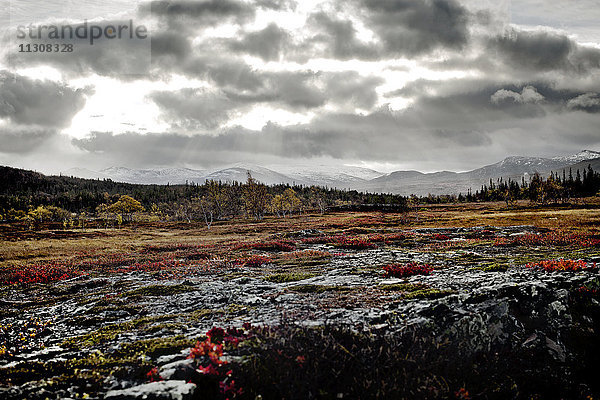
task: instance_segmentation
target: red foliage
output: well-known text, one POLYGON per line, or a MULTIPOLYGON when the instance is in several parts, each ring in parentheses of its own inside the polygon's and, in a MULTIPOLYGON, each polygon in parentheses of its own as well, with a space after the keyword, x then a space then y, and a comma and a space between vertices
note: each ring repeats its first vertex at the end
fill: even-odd
POLYGON ((340 237, 335 244, 336 246, 347 249, 355 249, 359 250, 371 248, 376 248, 377 246, 373 243, 370 242, 368 238, 360 237, 340 237))
POLYGON ((433 271, 433 267, 427 264, 420 264, 413 262, 405 264, 392 264, 386 265, 383 269, 386 277, 396 277, 401 278, 416 275, 429 275, 433 271))
POLYGON ((63 280, 82 275, 83 273, 75 269, 73 265, 61 263, 57 261, 53 261, 45 264, 36 264, 18 267, 10 270, 3 270, 0 274, 0 285, 24 284, 41 283, 46 283, 63 280))
POLYGON ((591 267, 585 262, 581 260, 570 260, 560 259, 558 260, 548 260, 534 263, 530 263, 526 265, 529 268, 543 270, 547 272, 556 271, 578 271, 590 268, 595 268, 595 264, 591 267))
POLYGON ((457 399, 466 400, 470 400, 471 398, 468 391, 464 388, 460 388, 459 390, 455 392, 455 398, 457 399))
POLYGON ((273 261, 268 257, 260 255, 252 255, 251 257, 238 259, 234 261, 234 264, 241 265, 245 267, 252 268, 259 267, 263 265, 271 263, 273 261))
POLYGON ((432 234, 432 239, 440 241, 446 241, 450 239, 448 236, 441 234, 434 234, 433 236, 432 234))
POLYGON ((586 247, 594 247, 600 245, 600 240, 586 235, 560 232, 549 232, 551 233, 537 234, 530 233, 522 235, 513 236, 508 238, 497 238, 494 243, 495 246, 515 246, 519 245, 524 246, 563 246, 586 247))
POLYGON ((153 367, 146 375, 149 381, 151 382, 162 381, 163 379, 160 375, 157 367, 153 367))
MULTIPOLYGON (((195 346, 190 351, 189 358, 196 359, 198 372, 204 376, 210 378, 215 385, 218 381, 218 389, 223 398, 230 399, 241 395, 244 391, 236 385, 235 380, 232 380, 233 370, 226 368, 228 362, 222 359, 225 345, 229 345, 236 347, 240 340, 250 337, 250 332, 246 333, 245 331, 234 328, 230 328, 226 331, 222 328, 218 327, 214 327, 207 332, 207 338, 203 342, 198 341, 195 346)), ((252 330, 252 325, 244 325, 246 330, 252 330)))

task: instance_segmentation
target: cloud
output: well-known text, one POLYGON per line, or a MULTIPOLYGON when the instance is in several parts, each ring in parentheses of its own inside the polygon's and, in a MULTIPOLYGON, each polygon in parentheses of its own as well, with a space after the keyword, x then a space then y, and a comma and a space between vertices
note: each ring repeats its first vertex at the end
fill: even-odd
POLYGON ((382 41, 386 50, 392 54, 398 54, 408 56, 417 56, 426 54, 434 50, 443 49, 460 50, 469 42, 469 11, 455 0, 425 0, 421 1, 405 0, 360 0, 359 5, 365 13, 366 26, 377 34, 382 41))
POLYGON ((161 61, 164 56, 172 56, 181 57, 186 49, 186 38, 178 39, 172 34, 160 30, 152 33, 155 37, 153 45, 147 26, 140 23, 133 23, 130 28, 130 20, 103 20, 103 21, 73 23, 68 21, 55 22, 51 25, 57 27, 59 33, 65 26, 65 34, 56 38, 49 37, 50 29, 40 38, 26 36, 18 41, 19 44, 35 46, 58 46, 59 51, 54 50, 50 52, 10 52, 10 59, 6 58, 14 68, 29 68, 37 66, 54 66, 69 78, 86 77, 95 74, 127 80, 146 78, 151 77, 152 67, 152 56, 161 61), (95 35, 100 30, 104 32, 108 29, 113 29, 115 37, 111 39, 103 36, 91 42, 92 25, 95 30, 95 35), (67 27, 71 27, 76 32, 79 27, 83 27, 87 23, 88 29, 80 31, 86 33, 86 37, 78 38, 75 33, 71 36, 67 27), (135 34, 131 39, 128 32, 138 28, 145 28, 146 32, 140 30, 138 38, 135 34), (121 37, 117 37, 118 27, 127 27, 121 30, 121 37))
POLYGON ((376 77, 364 77, 353 71, 323 73, 318 74, 307 71, 283 72, 255 73, 261 85, 248 89, 246 83, 236 86, 237 80, 233 84, 224 82, 221 89, 208 90, 188 88, 176 91, 154 91, 149 97, 163 110, 163 118, 174 127, 194 131, 198 129, 215 129, 231 119, 232 111, 243 112, 258 104, 269 104, 275 108, 294 110, 305 110, 318 108, 328 104, 335 107, 352 110, 356 108, 371 109, 377 101, 376 87, 383 83, 383 79, 376 77))
POLYGON ((0 153, 26 154, 34 151, 50 138, 57 134, 56 130, 41 128, 35 128, 19 126, 6 126, 4 127, 0 127, 0 153))
POLYGON ((27 125, 37 125, 47 127, 61 128, 69 126, 73 117, 85 106, 86 96, 92 93, 92 89, 74 89, 65 84, 51 81, 35 80, 5 71, 0 71, 0 117, 7 118, 13 123, 27 125))
POLYGON ((156 104, 160 106, 163 112, 163 118, 171 123, 174 128, 184 128, 189 130, 206 129, 213 129, 219 126, 228 120, 230 111, 239 105, 223 94, 211 92, 204 89, 183 89, 175 92, 160 91, 152 93, 150 97, 156 104))
POLYGON ((245 22, 254 18, 255 14, 255 9, 249 4, 244 2, 233 0, 211 0, 195 1, 161 0, 141 4, 139 10, 142 15, 146 14, 150 14, 159 18, 166 19, 172 22, 179 22, 186 20, 207 25, 212 25, 222 23, 226 21, 233 21, 239 23, 245 22))
POLYGON ((326 58, 332 58, 342 60, 356 59, 373 60, 379 58, 381 49, 379 45, 375 43, 363 43, 357 37, 357 32, 352 22, 353 21, 334 18, 325 12, 321 11, 310 16, 308 26, 317 30, 317 34, 310 37, 306 46, 314 49, 316 44, 323 44, 325 47, 320 55, 326 58))
POLYGON ((568 113, 545 116, 542 120, 535 118, 492 121, 481 119, 478 124, 462 125, 458 122, 459 116, 444 127, 427 126, 415 123, 413 116, 382 109, 367 115, 344 113, 322 115, 310 123, 292 126, 267 125, 260 130, 254 131, 236 127, 219 130, 218 134, 186 135, 175 133, 126 134, 96 133, 84 139, 73 139, 74 146, 87 152, 90 159, 102 158, 104 163, 115 165, 143 166, 183 164, 203 167, 237 161, 260 163, 275 157, 290 163, 303 159, 330 157, 335 159, 416 163, 439 169, 461 169, 488 164, 493 160, 500 160, 508 154, 538 154, 543 151, 551 154, 600 144, 597 134, 598 116, 584 113, 584 118, 568 113), (545 140, 541 142, 535 131, 543 128, 545 140), (572 129, 572 135, 564 135, 565 129, 572 129))
POLYGON ((544 100, 544 96, 537 92, 536 88, 532 86, 527 86, 522 89, 521 93, 509 90, 501 89, 497 91, 490 97, 490 101, 495 104, 498 104, 504 101, 511 100, 517 103, 536 103, 540 102, 544 100))
POLYGON ((291 37, 289 33, 285 30, 276 25, 278 24, 272 23, 262 30, 248 33, 240 40, 233 41, 229 44, 229 48, 233 51, 255 55, 261 58, 265 61, 279 60, 283 52, 288 48, 291 37))
POLYGON ((326 93, 334 104, 345 104, 354 107, 369 110, 374 107, 378 100, 378 95, 376 91, 377 87, 385 82, 382 78, 373 76, 364 77, 354 71, 344 71, 346 72, 332 73, 328 74, 326 78, 326 93))
POLYGON ((254 0, 254 4, 261 8, 279 11, 291 11, 295 10, 297 6, 297 2, 293 0, 254 0))
POLYGON ((596 93, 585 93, 571 99, 567 102, 567 106, 569 109, 578 110, 594 113, 600 112, 600 96, 596 93))
POLYGON ((526 31, 511 29, 501 35, 489 39, 488 44, 491 53, 495 52, 503 63, 517 69, 525 69, 530 72, 538 72, 559 71, 577 73, 588 73, 593 69, 600 69, 600 50, 581 46, 576 43, 567 36, 549 31, 526 31))
POLYGON ((224 92, 230 99, 247 104, 268 102, 277 103, 286 108, 294 110, 304 110, 318 107, 326 103, 327 97, 323 90, 317 86, 320 74, 310 71, 284 71, 270 72, 254 70, 242 60, 238 59, 216 58, 198 58, 184 66, 186 72, 210 81, 224 92))

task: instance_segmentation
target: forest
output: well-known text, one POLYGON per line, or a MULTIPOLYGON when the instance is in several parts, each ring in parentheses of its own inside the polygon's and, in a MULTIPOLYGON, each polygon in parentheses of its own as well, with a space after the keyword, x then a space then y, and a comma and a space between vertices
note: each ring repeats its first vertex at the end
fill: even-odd
POLYGON ((184 185, 142 185, 115 182, 109 179, 101 180, 85 179, 63 176, 46 176, 36 172, 0 166, 0 219, 9 221, 26 220, 33 222, 61 222, 72 227, 75 222, 92 218, 111 226, 134 220, 143 211, 146 219, 181 221, 203 220, 209 228, 213 221, 242 217, 260 220, 266 215, 284 217, 307 212, 318 212, 322 214, 329 210, 359 210, 364 208, 402 212, 422 204, 456 203, 500 201, 506 202, 507 207, 514 206, 518 200, 528 200, 535 204, 567 203, 576 198, 596 195, 600 190, 600 174, 589 167, 583 170, 555 173, 545 178, 537 174, 521 181, 499 178, 495 182, 491 180, 473 193, 470 189, 466 194, 434 196, 405 196, 390 194, 378 194, 315 186, 265 185, 255 180, 249 173, 246 183, 209 181, 201 184, 192 182, 184 185))

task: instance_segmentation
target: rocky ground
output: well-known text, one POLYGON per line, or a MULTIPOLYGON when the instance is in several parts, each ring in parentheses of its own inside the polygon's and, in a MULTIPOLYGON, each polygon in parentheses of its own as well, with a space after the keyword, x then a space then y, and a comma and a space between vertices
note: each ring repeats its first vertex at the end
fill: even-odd
MULTIPOLYGON (((149 249, 153 254, 168 255, 163 266, 133 269, 128 260, 111 262, 112 272, 85 271, 79 264, 78 274, 67 274, 47 283, 7 284, 1 287, 0 398, 15 399, 29 398, 184 399, 212 397, 197 376, 200 361, 189 357, 191 348, 213 327, 263 327, 294 326, 309 330, 321 327, 343 327, 349 331, 390 338, 417 341, 415 334, 429 339, 439 349, 452 349, 449 365, 477 367, 485 359, 507 351, 507 362, 520 362, 531 376, 530 385, 520 382, 520 372, 513 384, 494 378, 499 387, 469 387, 469 373, 444 385, 415 389, 414 397, 498 398, 505 397, 547 396, 546 380, 557 388, 556 397, 574 396, 580 398, 600 395, 590 358, 599 354, 597 340, 600 321, 599 277, 600 248, 592 241, 551 239, 551 232, 524 225, 507 227, 435 228, 397 230, 383 237, 365 236, 366 246, 330 239, 339 233, 313 229, 276 233, 267 240, 292 245, 293 249, 245 247, 242 261, 226 257, 224 253, 202 254, 195 249, 171 247, 149 249), (434 267, 431 273, 397 277, 386 275, 383 265, 411 263, 434 267), (544 270, 540 260, 583 260, 576 270, 544 270), (518 238, 548 237, 547 241, 520 242, 518 238)), ((240 370, 244 368, 244 353, 233 347, 221 357, 240 370)), ((254 387, 228 396, 255 398, 258 390, 254 387)), ((313 394, 312 397, 355 397, 345 392, 313 394)))

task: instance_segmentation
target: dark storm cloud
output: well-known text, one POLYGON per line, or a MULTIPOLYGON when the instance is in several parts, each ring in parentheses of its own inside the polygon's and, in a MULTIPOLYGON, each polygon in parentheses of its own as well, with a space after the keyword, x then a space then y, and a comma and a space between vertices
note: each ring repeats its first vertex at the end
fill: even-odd
POLYGON ((531 72, 545 72, 552 71, 571 72, 585 74, 591 70, 600 68, 600 50, 591 48, 582 47, 566 36, 552 32, 538 31, 527 32, 513 29, 501 36, 492 38, 487 42, 491 55, 495 52, 498 58, 505 64, 517 69, 525 69, 531 72))
POLYGON ((163 110, 163 118, 171 123, 173 127, 189 130, 202 129, 215 129, 230 119, 232 110, 246 110, 253 105, 266 103, 278 108, 284 108, 292 110, 308 110, 328 104, 336 106, 371 109, 377 101, 376 87, 385 82, 379 77, 364 77, 353 71, 335 73, 289 72, 281 72, 257 73, 257 81, 261 84, 250 88, 243 81, 240 86, 237 79, 232 82, 221 82, 222 90, 186 89, 171 92, 163 91, 151 93, 150 98, 163 110))
POLYGON ((575 44, 571 40, 565 36, 547 32, 526 32, 513 30, 503 36, 494 38, 490 41, 490 45, 499 52, 506 62, 518 67, 524 67, 533 70, 539 70, 544 71, 558 69, 567 69, 569 66, 569 57, 576 48, 575 44))
POLYGON ((317 86, 319 74, 308 71, 298 71, 264 72, 252 68, 241 59, 218 58, 197 58, 192 60, 183 67, 188 76, 192 76, 210 81, 224 92, 233 100, 244 103, 278 102, 286 108, 298 110, 314 108, 322 105, 328 100, 322 89, 317 86))
POLYGON ((7 118, 14 123, 28 125, 36 125, 61 128, 69 126, 72 119, 85 105, 87 95, 91 94, 91 89, 74 89, 65 84, 48 81, 35 80, 5 71, 0 71, 0 117, 7 118))
POLYGON ((205 24, 216 24, 224 22, 225 19, 229 20, 233 20, 240 23, 253 19, 255 14, 254 8, 250 5, 244 2, 233 0, 216 0, 194 1, 168 1, 153 1, 140 5, 139 10, 141 14, 151 14, 160 18, 164 18, 173 21, 173 20, 190 19, 205 24))
POLYGON ((172 57, 175 65, 180 61, 188 57, 192 52, 192 48, 188 38, 175 32, 164 31, 153 33, 151 39, 151 54, 154 62, 157 57, 172 57))
POLYGON ((430 163, 439 166, 440 160, 455 160, 452 165, 444 164, 446 168, 459 168, 488 162, 490 158, 501 159, 508 154, 522 154, 524 148, 535 148, 550 151, 598 145, 597 127, 600 122, 598 114, 573 112, 565 105, 576 93, 555 91, 538 83, 525 86, 497 85, 481 82, 474 93, 458 93, 457 88, 469 82, 455 82, 440 99, 428 96, 416 100, 411 107, 402 111, 392 111, 385 107, 364 115, 352 113, 336 113, 320 114, 309 123, 291 126, 281 126, 269 123, 257 132, 237 127, 219 130, 216 134, 187 136, 175 133, 165 133, 113 135, 109 133, 97 133, 87 138, 73 141, 74 145, 94 155, 114 157, 113 163, 134 162, 138 164, 164 165, 175 162, 218 164, 228 160, 255 160, 259 157, 281 157, 289 159, 323 157, 377 161, 430 163), (535 92, 545 98, 536 102, 514 101, 510 95, 494 104, 491 97, 501 89, 528 99, 538 98, 530 93, 535 86, 535 92), (544 141, 536 134, 543 128, 544 141), (136 148, 134 156, 127 149, 136 148))
POLYGON ((323 57, 343 60, 354 59, 359 59, 372 60, 379 57, 379 50, 377 45, 372 43, 364 43, 357 39, 357 32, 351 20, 338 19, 333 17, 324 12, 320 12, 312 15, 309 20, 309 25, 320 32, 309 39, 311 44, 323 43, 325 46, 323 57))
POLYGON ((235 52, 241 52, 257 56, 261 58, 265 61, 279 60, 283 52, 289 47, 291 39, 291 35, 285 30, 281 28, 273 22, 262 30, 248 33, 240 40, 235 40, 229 44, 229 48, 235 52))
POLYGON ((260 74, 262 86, 255 91, 240 91, 239 88, 225 90, 229 97, 233 100, 249 103, 267 102, 291 109, 309 109, 319 107, 328 103, 334 105, 349 105, 360 108, 369 109, 373 107, 377 100, 376 87, 383 83, 383 79, 376 77, 364 77, 353 71, 329 72, 316 73, 305 71, 297 72, 272 72, 260 74))
POLYGON ((457 50, 462 48, 468 43, 469 37, 468 25, 470 16, 468 11, 455 0, 425 0, 421 1, 405 0, 360 0, 359 4, 364 12, 367 27, 373 30, 382 40, 385 48, 389 53, 410 56, 422 55, 440 48, 457 50))
MULTIPOLYGON (((149 162, 167 164, 176 160, 185 162, 195 160, 217 161, 225 154, 242 156, 272 155, 291 158, 308 158, 326 156, 337 158, 358 157, 366 160, 383 159, 391 159, 408 154, 424 146, 429 147, 434 143, 447 145, 468 140, 461 136, 459 131, 441 134, 423 128, 405 125, 402 114, 393 113, 386 108, 367 115, 358 115, 346 113, 328 114, 320 117, 308 124, 284 127, 273 124, 266 124, 261 131, 252 131, 238 127, 224 130, 215 135, 197 135, 189 136, 173 133, 155 133, 144 135, 133 133, 114 135, 110 133, 95 133, 88 138, 72 140, 75 146, 95 154, 110 154, 122 160, 126 159, 141 164, 149 162), (134 155, 125 149, 136 148, 134 155)), ((472 131, 466 134, 473 135, 472 131)))
POLYGON ((33 128, 17 126, 9 126, 7 127, 0 127, 0 153, 26 154, 33 151, 39 147, 50 138, 56 135, 56 131, 51 129, 39 128, 33 128))
MULTIPOLYGON (((544 128, 545 137, 558 143, 564 143, 567 138, 562 136, 566 125, 573 131, 571 135, 572 143, 594 143, 595 119, 572 119, 573 111, 587 107, 587 114, 591 114, 600 101, 595 95, 569 90, 558 90, 546 81, 515 85, 483 80, 456 79, 448 81, 418 81, 406 88, 407 93, 418 93, 410 107, 401 111, 392 111, 385 107, 365 115, 348 112, 318 114, 310 123, 284 127, 268 123, 261 131, 251 131, 240 128, 221 129, 217 135, 186 136, 169 133, 152 135, 149 143, 144 142, 149 136, 114 136, 107 134, 97 135, 75 143, 80 147, 89 151, 117 151, 122 146, 128 145, 125 140, 132 141, 131 147, 148 149, 149 154, 154 154, 150 147, 155 143, 163 148, 172 147, 173 158, 182 145, 188 153, 193 148, 197 157, 217 162, 219 157, 249 157, 256 154, 296 158, 328 157, 380 161, 393 161, 398 159, 418 161, 421 157, 431 161, 453 155, 461 157, 474 151, 485 152, 487 147, 504 146, 519 148, 514 140, 535 145, 535 124, 545 124, 550 120, 551 127, 544 128)), ((328 104, 348 104, 354 107, 372 107, 375 99, 374 90, 381 82, 376 79, 361 76, 353 72, 319 76, 326 88, 328 104)), ((248 103, 277 101, 275 97, 264 98, 236 96, 226 92, 227 96, 223 109, 228 109, 248 103)), ((193 114, 200 108, 195 101, 190 99, 189 106, 173 106, 171 111, 184 110, 193 114)), ((186 119, 186 115, 173 115, 174 119, 186 119)))

